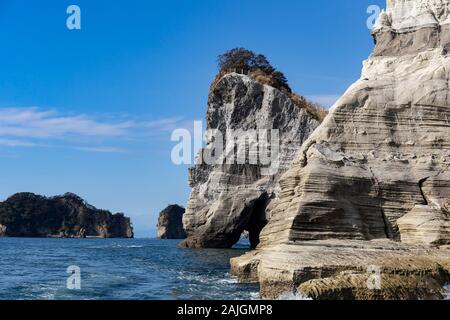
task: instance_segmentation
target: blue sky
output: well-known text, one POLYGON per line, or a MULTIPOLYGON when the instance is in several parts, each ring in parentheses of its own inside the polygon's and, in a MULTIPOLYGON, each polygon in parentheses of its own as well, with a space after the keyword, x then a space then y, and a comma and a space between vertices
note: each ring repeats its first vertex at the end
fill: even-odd
POLYGON ((374 44, 366 24, 369 15, 366 11, 370 4, 384 6, 385 0, 278 0, 126 0, 103 1, 99 0, 25 0, 0 0, 0 37, 2 44, 0 55, 0 201, 17 192, 27 191, 50 196, 70 192, 78 194, 97 207, 126 213, 132 218, 137 236, 154 237, 158 212, 170 203, 185 204, 188 198, 187 167, 172 164, 170 153, 174 143, 169 140, 172 130, 178 127, 187 127, 195 120, 203 120, 206 112, 208 88, 217 71, 216 56, 230 48, 245 47, 266 55, 275 67, 284 72, 294 90, 315 100, 327 104, 345 91, 360 75, 362 61, 368 57, 374 44), (66 9, 71 3, 81 7, 82 29, 69 31, 66 26, 66 9))

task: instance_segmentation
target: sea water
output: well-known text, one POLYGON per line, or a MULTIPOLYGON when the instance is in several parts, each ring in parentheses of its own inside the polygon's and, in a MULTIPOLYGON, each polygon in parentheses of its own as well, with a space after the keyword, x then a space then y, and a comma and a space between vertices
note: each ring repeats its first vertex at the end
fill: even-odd
POLYGON ((243 246, 230 250, 192 250, 177 248, 178 241, 161 241, 149 239, 46 239, 0 238, 0 299, 125 299, 195 299, 253 299, 258 297, 258 285, 241 284, 229 274, 230 267, 229 262, 230 258, 244 254, 246 250, 243 246), (74 275, 67 272, 69 267, 79 267, 80 290, 75 290, 66 282, 74 275))

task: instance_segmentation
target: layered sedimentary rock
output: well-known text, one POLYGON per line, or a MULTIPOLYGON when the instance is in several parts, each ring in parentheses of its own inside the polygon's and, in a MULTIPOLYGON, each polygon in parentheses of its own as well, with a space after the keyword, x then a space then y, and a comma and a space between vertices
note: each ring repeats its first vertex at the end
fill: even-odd
MULTIPOLYGON (((271 219, 262 232, 259 252, 233 261, 234 269, 252 268, 254 276, 266 284, 273 282, 288 289, 301 287, 303 281, 313 281, 304 286, 314 298, 328 298, 327 287, 333 287, 335 293, 349 292, 357 298, 409 298, 415 287, 407 278, 397 279, 394 284, 409 292, 391 296, 389 287, 381 295, 373 296, 357 277, 351 280, 340 272, 354 272, 354 266, 377 264, 388 276, 394 270, 402 270, 412 265, 411 270, 402 274, 411 275, 428 270, 434 284, 442 285, 449 274, 449 255, 446 249, 423 249, 426 254, 416 251, 412 245, 426 246, 450 245, 449 229, 450 177, 450 57, 446 52, 449 46, 450 0, 389 0, 387 10, 382 13, 373 32, 376 43, 374 53, 364 64, 361 79, 351 86, 321 125, 303 145, 293 165, 280 180, 281 190, 279 199, 271 211, 271 219), (293 264, 280 262, 273 268, 266 269, 266 264, 273 259, 269 252, 279 245, 291 253, 298 252, 293 264), (314 251, 314 259, 305 259, 311 245, 307 241, 315 241, 319 247, 327 246, 336 260, 330 261, 320 250, 314 251), (342 249, 339 242, 348 240, 357 241, 363 253, 361 258, 352 258, 352 252, 357 255, 359 250, 342 249), (376 250, 379 260, 371 258, 371 241, 388 240, 376 250), (290 277, 315 267, 318 271, 306 278, 290 277), (398 249, 391 251, 392 242, 398 242, 398 249), (399 262, 391 266, 389 258, 399 262), (326 282, 316 279, 331 277, 326 282), (272 270, 269 276, 264 270, 272 270)), ((416 298, 424 298, 417 290, 416 298)))
POLYGON ((350 299, 376 300, 387 299, 442 299, 444 292, 443 287, 450 279, 450 250, 407 245, 386 239, 382 240, 363 241, 357 240, 331 240, 324 240, 281 244, 269 246, 232 260, 232 273, 239 276, 242 282, 260 282, 261 295, 266 298, 276 298, 287 293, 297 293, 315 299, 330 299, 335 300, 350 299))
POLYGON ((170 205, 162 211, 159 216, 157 228, 157 235, 158 239, 186 239, 186 234, 183 225, 182 219, 185 212, 185 209, 177 205, 170 205))
POLYGON ((0 236, 13 237, 53 237, 70 238, 74 237, 83 238, 90 237, 113 238, 133 238, 133 232, 130 220, 121 213, 112 214, 108 211, 97 209, 87 203, 79 197, 73 194, 68 193, 62 196, 48 198, 30 193, 20 193, 12 196, 5 201, 0 203, 0 236))
MULTIPOLYGON (((251 244, 255 247, 259 241, 259 233, 268 221, 267 210, 276 196, 279 176, 287 169, 301 145, 319 124, 311 114, 295 105, 286 93, 257 81, 248 76, 235 73, 230 73, 215 81, 210 91, 207 115, 207 130, 211 133, 220 133, 225 151, 217 156, 218 160, 211 164, 201 160, 190 172, 190 183, 192 190, 184 218, 184 225, 189 237, 181 245, 189 247, 203 247, 226 248, 233 246, 240 238, 243 231, 248 231, 251 244), (265 155, 271 161, 266 161, 260 157, 263 144, 270 144, 270 148, 265 149, 265 155), (237 148, 229 147, 236 141, 237 148)), ((218 138, 209 140, 201 155, 212 149, 218 138)))

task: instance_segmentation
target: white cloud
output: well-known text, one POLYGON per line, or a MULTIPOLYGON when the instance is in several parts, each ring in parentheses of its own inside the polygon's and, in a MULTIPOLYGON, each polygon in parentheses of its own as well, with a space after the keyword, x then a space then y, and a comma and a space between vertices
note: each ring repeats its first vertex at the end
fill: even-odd
POLYGON ((143 126, 150 129, 154 128, 158 128, 166 131, 170 131, 177 127, 179 124, 183 119, 182 117, 175 117, 173 118, 161 119, 153 121, 146 122, 143 126))
POLYGON ((12 139, 0 139, 0 146, 15 147, 34 147, 41 146, 41 145, 31 142, 27 141, 12 139))
POLYGON ((97 153, 125 153, 128 151, 126 150, 121 148, 115 147, 105 147, 102 146, 98 147, 80 147, 74 148, 81 151, 97 153))
POLYGON ((64 147, 89 152, 116 153, 126 152, 126 150, 118 146, 112 146, 129 139, 145 139, 172 130, 177 127, 183 119, 179 117, 158 119, 150 121, 141 119, 137 120, 133 119, 129 120, 122 116, 116 121, 110 117, 105 120, 84 114, 68 115, 56 111, 34 107, 30 108, 0 108, 0 146, 9 147, 64 147), (105 142, 109 146, 104 146, 105 142))
POLYGON ((60 138, 70 136, 86 136, 109 137, 114 137, 126 135, 129 129, 133 126, 132 122, 107 123, 98 121, 90 118, 85 115, 67 116, 61 115, 54 111, 42 110, 38 108, 8 108, 6 109, 0 109, 0 136, 19 137, 27 137, 40 139, 47 138, 60 138))

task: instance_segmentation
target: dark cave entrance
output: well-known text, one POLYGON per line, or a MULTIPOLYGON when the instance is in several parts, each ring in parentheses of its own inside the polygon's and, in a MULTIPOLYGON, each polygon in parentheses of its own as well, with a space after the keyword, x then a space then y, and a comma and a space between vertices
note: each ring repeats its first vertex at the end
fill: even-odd
POLYGON ((266 210, 269 200, 266 194, 263 194, 260 198, 256 200, 248 207, 244 210, 246 211, 243 216, 248 218, 247 222, 242 232, 248 232, 248 239, 250 243, 250 246, 253 250, 257 247, 260 241, 260 234, 263 228, 267 225, 268 221, 266 214, 266 210))

